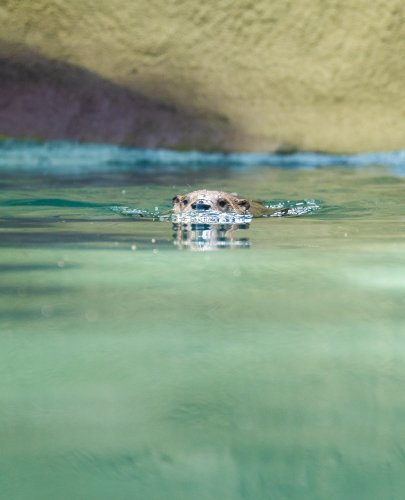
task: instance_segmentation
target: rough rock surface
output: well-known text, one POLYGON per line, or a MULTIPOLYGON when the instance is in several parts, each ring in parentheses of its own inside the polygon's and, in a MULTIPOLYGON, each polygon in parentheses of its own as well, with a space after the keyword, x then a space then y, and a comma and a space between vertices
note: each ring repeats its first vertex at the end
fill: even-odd
POLYGON ((211 0, 203 2, 195 0, 69 0, 3 0, 0 7, 1 38, 0 45, 0 135, 71 138, 150 146, 163 146, 180 148, 259 150, 290 146, 304 149, 346 152, 404 148, 403 124, 405 117, 405 4, 400 0, 356 0, 249 1, 211 0))

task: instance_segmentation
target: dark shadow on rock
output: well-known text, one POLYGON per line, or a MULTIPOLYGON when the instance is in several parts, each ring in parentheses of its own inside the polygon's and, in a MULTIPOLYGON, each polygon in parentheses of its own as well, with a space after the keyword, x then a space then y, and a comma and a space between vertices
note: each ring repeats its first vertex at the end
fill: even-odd
POLYGON ((11 45, 6 42, 0 42, 0 135, 19 138, 48 139, 61 139, 90 142, 114 143, 147 148, 166 148, 212 150, 231 149, 238 140, 238 133, 220 116, 203 117, 151 99, 122 86, 113 83, 91 72, 57 60, 49 59, 21 45, 11 45))

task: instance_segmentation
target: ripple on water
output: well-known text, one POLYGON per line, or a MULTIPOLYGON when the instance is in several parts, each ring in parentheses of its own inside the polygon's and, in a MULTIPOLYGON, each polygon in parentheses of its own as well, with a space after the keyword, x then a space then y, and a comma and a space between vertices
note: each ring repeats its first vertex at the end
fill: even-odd
POLYGON ((217 224, 246 224, 251 222, 253 218, 258 217, 300 216, 310 214, 320 209, 319 202, 312 200, 290 201, 279 201, 262 202, 263 207, 277 211, 267 214, 255 216, 249 214, 225 213, 212 210, 206 211, 197 211, 174 214, 167 210, 163 212, 155 209, 154 211, 137 208, 132 208, 125 206, 111 206, 110 210, 120 215, 141 218, 146 218, 161 221, 167 221, 175 223, 217 224))

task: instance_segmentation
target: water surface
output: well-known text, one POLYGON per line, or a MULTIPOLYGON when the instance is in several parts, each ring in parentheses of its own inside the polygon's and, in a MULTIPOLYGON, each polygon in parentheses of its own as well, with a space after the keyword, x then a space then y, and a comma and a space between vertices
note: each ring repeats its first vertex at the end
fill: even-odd
POLYGON ((0 443, 0 497, 7 499, 208 499, 400 499, 404 494, 405 437, 405 238, 404 179, 401 164, 348 165, 297 164, 232 164, 223 159, 219 163, 151 162, 147 166, 129 162, 97 168, 93 155, 90 169, 79 158, 75 167, 46 168, 61 152, 51 145, 40 161, 16 145, 12 156, 3 154, 0 183, 0 443), (284 203, 316 199, 321 209, 307 216, 258 219, 236 230, 233 239, 244 244, 183 245, 171 223, 155 221, 150 217, 124 216, 110 207, 129 207, 150 214, 167 212, 173 195, 200 188, 227 190, 248 198, 284 203))

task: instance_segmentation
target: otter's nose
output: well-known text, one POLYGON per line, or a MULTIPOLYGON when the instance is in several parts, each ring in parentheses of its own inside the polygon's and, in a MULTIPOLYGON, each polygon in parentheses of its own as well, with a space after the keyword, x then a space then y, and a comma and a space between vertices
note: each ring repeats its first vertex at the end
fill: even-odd
POLYGON ((205 200, 197 200, 195 203, 191 204, 192 209, 197 210, 209 210, 211 207, 210 203, 209 205, 205 200))

